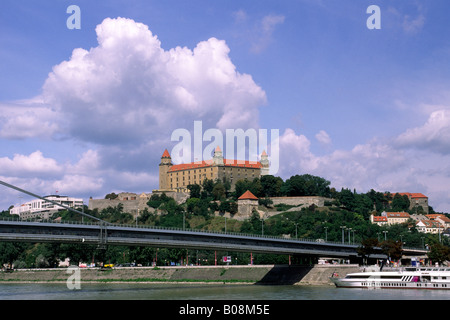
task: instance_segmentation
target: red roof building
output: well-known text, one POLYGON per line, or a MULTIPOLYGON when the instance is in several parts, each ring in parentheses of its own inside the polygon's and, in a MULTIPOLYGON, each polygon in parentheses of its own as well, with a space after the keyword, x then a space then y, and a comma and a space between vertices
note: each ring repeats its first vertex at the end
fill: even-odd
POLYGON ((262 175, 268 174, 269 163, 267 154, 264 150, 259 161, 238 160, 230 159, 224 159, 220 147, 216 147, 213 158, 209 160, 173 165, 171 159, 169 152, 165 150, 161 158, 161 162, 159 166, 159 177, 160 183, 159 190, 166 191, 188 192, 187 186, 193 184, 201 184, 207 179, 215 181, 229 181, 232 191, 237 181, 246 179, 251 180, 258 178, 262 175))
POLYGON ((248 190, 237 199, 239 200, 257 200, 259 199, 248 190))

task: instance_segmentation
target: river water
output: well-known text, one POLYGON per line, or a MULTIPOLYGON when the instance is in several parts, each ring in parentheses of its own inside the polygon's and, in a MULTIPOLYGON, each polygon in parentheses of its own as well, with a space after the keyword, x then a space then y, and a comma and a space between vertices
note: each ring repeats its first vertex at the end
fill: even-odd
POLYGON ((26 284, 0 283, 0 300, 120 300, 259 300, 395 300, 450 300, 450 290, 413 290, 391 289, 357 289, 337 288, 333 286, 280 286, 258 285, 243 285, 183 284, 171 283, 165 284, 123 283, 82 283, 79 290, 75 289, 71 290, 63 283, 41 284, 34 283, 26 284))

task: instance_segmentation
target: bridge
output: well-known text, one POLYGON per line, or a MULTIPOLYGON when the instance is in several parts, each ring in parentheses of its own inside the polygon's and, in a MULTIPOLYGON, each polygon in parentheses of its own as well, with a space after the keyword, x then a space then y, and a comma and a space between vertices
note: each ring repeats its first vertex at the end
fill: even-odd
MULTIPOLYGON (((217 232, 144 226, 119 225, 111 224, 96 217, 58 203, 7 183, 0 180, 0 184, 7 187, 57 205, 86 217, 93 219, 93 223, 72 223, 48 221, 47 222, 8 220, 0 220, 0 241, 50 242, 63 243, 95 244, 102 248, 108 245, 143 246, 197 249, 235 251, 321 257, 343 258, 352 260, 358 257, 357 249, 359 245, 349 244, 308 239, 288 239, 280 237, 222 232, 217 232)), ((403 253, 408 256, 423 256, 428 252, 423 249, 404 248, 403 253)), ((385 259, 386 255, 381 252, 381 248, 375 248, 375 252, 369 258, 385 259)))
MULTIPOLYGON (((280 237, 233 233, 227 232, 217 232, 158 227, 106 224, 102 222, 88 223, 74 223, 47 221, 49 222, 33 222, 13 220, 0 220, 0 241, 45 242, 89 244, 101 247, 108 245, 142 246, 195 249, 239 251, 243 252, 262 253, 323 257, 332 257, 350 259, 354 260, 358 256, 357 251, 358 245, 318 241, 311 239, 288 239, 280 237)), ((405 254, 422 256, 426 254, 426 250, 416 249, 406 249, 405 254)), ((369 257, 382 259, 386 257, 378 247, 378 252, 369 257)))

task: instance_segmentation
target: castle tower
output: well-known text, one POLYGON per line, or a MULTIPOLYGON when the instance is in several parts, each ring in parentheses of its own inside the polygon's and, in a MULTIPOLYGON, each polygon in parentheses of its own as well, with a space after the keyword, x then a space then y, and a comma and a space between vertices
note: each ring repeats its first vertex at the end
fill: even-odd
POLYGON ((224 164, 224 160, 222 152, 219 146, 217 146, 214 153, 213 162, 215 166, 221 165, 223 166, 224 164))
POLYGON ((260 162, 262 166, 261 171, 261 176, 265 175, 269 175, 269 163, 268 156, 265 149, 261 155, 261 160, 260 162))
POLYGON ((161 162, 159 165, 159 189, 161 190, 165 189, 169 189, 168 172, 172 166, 171 157, 167 149, 166 148, 161 158, 161 162))

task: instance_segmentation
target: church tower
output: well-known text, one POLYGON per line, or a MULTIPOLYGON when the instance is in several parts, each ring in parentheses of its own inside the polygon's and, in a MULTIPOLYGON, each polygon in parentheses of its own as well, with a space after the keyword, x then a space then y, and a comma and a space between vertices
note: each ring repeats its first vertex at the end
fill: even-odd
POLYGON ((167 149, 166 148, 161 158, 161 162, 159 165, 159 189, 161 190, 170 188, 169 180, 168 176, 168 172, 172 166, 171 157, 167 149))
POLYGON ((261 155, 261 160, 260 162, 262 167, 261 170, 261 176, 265 175, 269 175, 269 163, 268 156, 265 149, 261 155))

